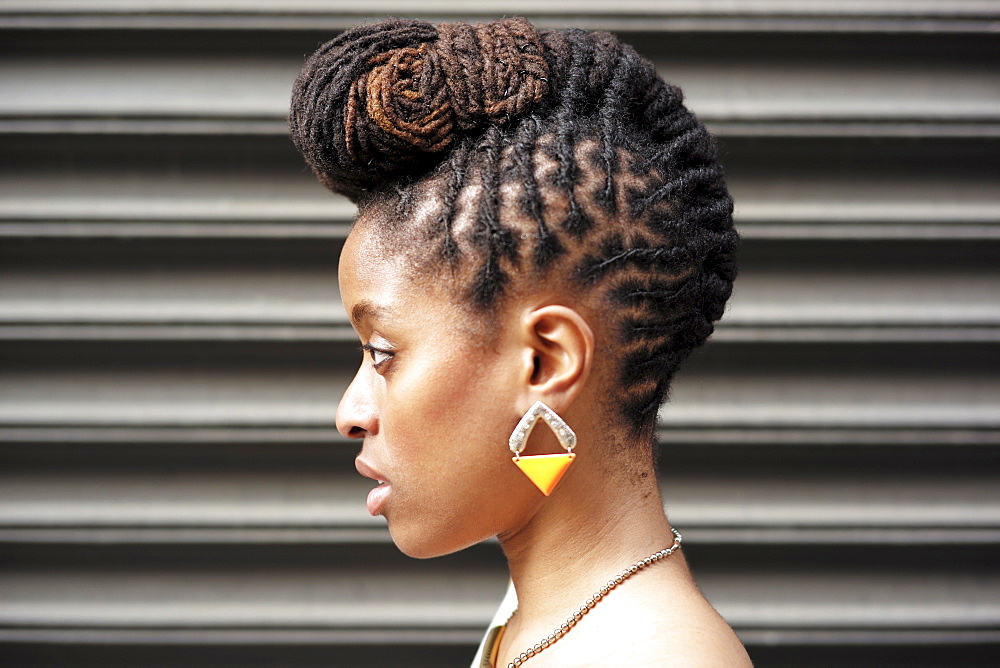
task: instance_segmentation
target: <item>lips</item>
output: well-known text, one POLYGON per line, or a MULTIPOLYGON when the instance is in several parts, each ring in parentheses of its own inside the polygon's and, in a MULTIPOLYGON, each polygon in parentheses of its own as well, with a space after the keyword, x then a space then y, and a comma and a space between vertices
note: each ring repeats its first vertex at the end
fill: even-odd
POLYGON ((385 476, 370 466, 359 457, 355 461, 356 468, 361 475, 374 480, 379 484, 369 492, 366 502, 367 508, 371 516, 376 516, 382 513, 382 509, 387 499, 391 492, 391 486, 385 476))

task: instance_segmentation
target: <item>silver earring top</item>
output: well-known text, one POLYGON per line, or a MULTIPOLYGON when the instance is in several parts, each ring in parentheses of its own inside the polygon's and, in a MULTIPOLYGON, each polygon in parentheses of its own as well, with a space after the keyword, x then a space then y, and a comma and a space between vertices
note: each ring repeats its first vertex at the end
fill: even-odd
POLYGON ((540 401, 536 401, 534 405, 529 409, 521 419, 508 440, 510 449, 517 458, 525 447, 529 435, 539 419, 544 420, 550 427, 565 450, 571 453, 577 442, 576 434, 557 413, 540 401))

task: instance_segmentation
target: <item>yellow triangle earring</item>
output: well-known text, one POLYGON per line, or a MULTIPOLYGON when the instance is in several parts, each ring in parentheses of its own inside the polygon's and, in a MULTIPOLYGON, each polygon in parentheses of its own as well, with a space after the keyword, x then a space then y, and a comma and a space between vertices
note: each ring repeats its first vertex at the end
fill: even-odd
POLYGON ((510 450, 515 454, 512 460, 546 497, 554 490, 572 463, 576 456, 572 451, 576 444, 576 436, 572 429, 550 408, 538 400, 523 416, 511 435, 509 441, 510 450), (544 420, 552 430, 562 446, 566 450, 566 454, 557 454, 522 456, 519 454, 524 450, 529 435, 539 419, 544 420))

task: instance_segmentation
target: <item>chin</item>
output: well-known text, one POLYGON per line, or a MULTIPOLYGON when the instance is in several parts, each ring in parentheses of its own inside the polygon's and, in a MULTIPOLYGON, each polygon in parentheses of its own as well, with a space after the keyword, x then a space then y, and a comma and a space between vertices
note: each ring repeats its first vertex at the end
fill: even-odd
POLYGON ((410 557, 418 559, 428 559, 443 556, 457 552, 473 545, 480 541, 457 541, 455 536, 441 535, 431 531, 394 530, 390 524, 389 529, 393 542, 401 552, 410 557))

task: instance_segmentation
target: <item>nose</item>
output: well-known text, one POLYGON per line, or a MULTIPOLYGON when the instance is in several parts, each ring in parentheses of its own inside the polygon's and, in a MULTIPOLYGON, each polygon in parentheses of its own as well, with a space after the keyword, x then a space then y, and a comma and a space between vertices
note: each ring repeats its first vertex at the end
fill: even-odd
POLYGON ((377 412, 370 389, 364 377, 364 366, 362 366, 346 390, 338 406, 336 420, 338 431, 347 438, 363 438, 367 435, 377 433, 377 412))

